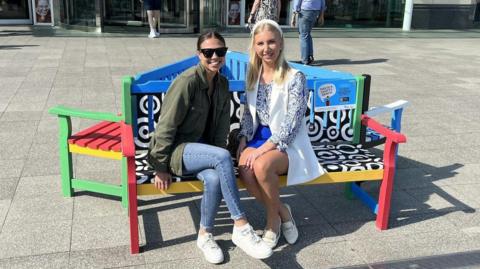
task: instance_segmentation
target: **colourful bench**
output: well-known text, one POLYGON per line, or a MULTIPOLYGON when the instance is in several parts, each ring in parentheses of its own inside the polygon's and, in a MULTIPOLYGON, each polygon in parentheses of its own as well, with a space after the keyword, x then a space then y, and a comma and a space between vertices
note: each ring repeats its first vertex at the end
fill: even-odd
MULTIPOLYGON (((194 56, 175 63, 123 79, 122 106, 122 116, 105 113, 94 113, 59 107, 52 108, 49 112, 58 115, 60 123, 60 149, 62 188, 65 196, 71 196, 74 189, 87 190, 121 197, 123 206, 128 206, 131 236, 131 253, 139 253, 137 198, 142 195, 170 193, 202 192, 203 183, 192 177, 175 177, 174 182, 167 191, 159 191, 152 185, 153 172, 146 162, 146 157, 150 133, 153 132, 158 118, 164 94, 175 77, 185 70, 198 63, 198 58, 194 56), (122 185, 111 185, 72 177, 71 153, 76 153, 122 160, 122 185), (78 117, 99 120, 98 124, 76 134, 71 134, 71 117, 78 117)), ((354 76, 348 73, 332 71, 321 68, 292 64, 296 68, 304 72, 307 78, 307 87, 312 92, 306 118, 310 126, 309 135, 319 160, 328 173, 306 184, 347 183, 347 197, 358 197, 377 215, 376 224, 379 229, 387 229, 395 165, 397 145, 406 141, 405 136, 399 133, 400 123, 396 131, 382 125, 365 114, 368 104, 370 76, 354 76), (371 180, 382 181, 377 201, 361 189, 361 185, 351 183, 371 180), (385 143, 383 156, 375 156, 363 144, 374 142, 385 143), (378 137, 369 138, 369 130, 374 130, 378 137)), ((248 60, 247 55, 236 52, 227 52, 226 65, 221 71, 229 80, 230 89, 232 93, 231 108, 231 131, 238 129, 248 60)), ((401 111, 406 103, 392 109, 397 121, 401 122, 401 111)), ((280 184, 285 185, 284 176, 280 184)), ((240 181, 238 187, 243 187, 240 181)))

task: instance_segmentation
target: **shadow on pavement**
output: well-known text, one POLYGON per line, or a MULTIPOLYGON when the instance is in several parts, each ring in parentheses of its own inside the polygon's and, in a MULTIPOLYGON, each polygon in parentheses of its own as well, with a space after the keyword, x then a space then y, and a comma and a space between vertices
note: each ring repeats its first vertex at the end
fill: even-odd
MULTIPOLYGON (((360 60, 343 59, 323 60, 315 60, 309 65, 312 66, 324 66, 343 65, 351 65, 366 64, 370 64, 387 62, 388 60, 389 59, 379 58, 378 59, 360 60)), ((291 62, 302 64, 302 62, 300 61, 293 61, 291 62)))
POLYGON ((35 47, 39 45, 0 45, 0 50, 15 50, 20 49, 24 47, 35 47))
MULTIPOLYGON (((297 255, 304 248, 323 240, 333 240, 333 238, 353 233, 366 224, 375 220, 375 214, 362 211, 364 206, 359 200, 347 201, 348 208, 340 208, 345 206, 344 197, 342 193, 343 185, 338 183, 337 194, 327 193, 326 185, 305 186, 289 188, 282 192, 283 201, 287 200, 292 206, 294 218, 297 214, 300 234, 299 240, 296 244, 289 246, 282 237, 279 242, 278 249, 271 258, 261 261, 271 268, 303 268, 297 261, 297 255), (352 210, 360 210, 361 216, 355 215, 353 220, 341 221, 331 217, 339 214, 355 214, 352 210), (322 196, 323 192, 325 201, 332 200, 336 206, 331 209, 328 204, 315 203, 315 195, 322 196), (316 209, 307 222, 303 219, 305 215, 301 207, 312 207, 316 209), (342 223, 341 228, 335 226, 342 223)), ((457 174, 456 170, 464 165, 457 163, 441 167, 436 167, 399 156, 397 161, 398 169, 417 168, 415 173, 405 174, 397 173, 395 180, 394 192, 390 217, 389 229, 396 229, 440 217, 453 212, 461 211, 465 213, 472 213, 476 210, 459 200, 438 186, 433 182, 453 177, 457 174), (429 204, 430 196, 436 194, 452 206, 439 209, 432 208, 429 204), (398 196, 400 192, 404 193, 411 189, 416 189, 416 182, 422 191, 413 196, 398 196), (434 175, 429 171, 435 171, 434 175)), ((169 196, 147 201, 139 199, 139 213, 143 219, 146 244, 141 250, 148 251, 197 240, 197 233, 163 241, 162 228, 157 213, 164 210, 169 210, 182 207, 188 207, 198 232, 200 196, 192 200, 191 194, 169 196), (174 202, 186 197, 191 197, 188 201, 174 202), (141 208, 152 205, 156 207, 143 209, 141 208)), ((252 199, 242 199, 242 203, 245 209, 250 222, 255 229, 261 229, 265 224, 265 216, 263 208, 252 199)), ((223 202, 216 218, 214 235, 220 235, 231 232, 233 223, 223 202)), ((236 246, 228 239, 217 239, 225 254, 225 263, 231 261, 227 249, 232 249, 236 246)), ((377 199, 379 182, 363 182, 362 187, 377 199)), ((476 262, 480 262, 480 257, 476 256, 476 262)), ((247 193, 242 190, 242 198, 247 193)), ((378 154, 381 150, 373 149, 378 154)), ((202 257, 199 251, 197 257, 202 257)))
POLYGON ((380 263, 376 263, 365 265, 354 266, 348 267, 340 267, 346 269, 369 269, 404 268, 434 268, 438 269, 457 268, 476 268, 480 267, 480 251, 470 251, 468 252, 462 252, 442 255, 428 256, 411 259, 384 262, 380 263))

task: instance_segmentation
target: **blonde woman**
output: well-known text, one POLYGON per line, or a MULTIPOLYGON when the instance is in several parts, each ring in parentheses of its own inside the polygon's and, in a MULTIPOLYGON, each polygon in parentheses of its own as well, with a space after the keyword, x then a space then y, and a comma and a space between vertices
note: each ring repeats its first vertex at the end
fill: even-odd
POLYGON ((298 232, 289 206, 281 202, 279 196, 279 176, 287 174, 287 185, 297 184, 313 180, 324 173, 317 160, 308 137, 304 115, 307 107, 308 93, 304 74, 290 67, 284 58, 284 43, 282 30, 276 22, 271 20, 263 20, 256 23, 253 31, 251 40, 249 70, 247 77, 246 103, 241 123, 240 139, 237 155, 239 159, 239 174, 249 193, 265 206, 267 215, 263 239, 272 249, 276 246, 282 232, 289 245, 295 243, 298 238, 298 232))

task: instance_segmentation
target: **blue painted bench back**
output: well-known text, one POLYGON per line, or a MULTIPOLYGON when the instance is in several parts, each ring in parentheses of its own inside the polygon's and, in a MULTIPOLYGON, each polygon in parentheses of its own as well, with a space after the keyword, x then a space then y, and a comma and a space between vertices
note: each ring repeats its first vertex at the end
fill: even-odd
MULTIPOLYGON (((307 86, 310 91, 310 101, 307 116, 310 127, 309 134, 312 142, 323 142, 352 141, 358 137, 359 128, 359 116, 356 112, 361 112, 363 90, 362 81, 348 73, 328 70, 321 68, 290 63, 293 68, 301 70, 307 77, 307 86)), ((159 116, 164 94, 176 76, 199 62, 198 57, 194 56, 175 63, 141 73, 134 77, 130 90, 130 94, 132 101, 133 123, 135 138, 136 150, 144 150, 148 148, 149 133, 153 132, 159 116)), ((231 130, 238 129, 241 115, 241 105, 243 101, 243 92, 245 88, 245 80, 247 72, 248 58, 246 54, 229 51, 226 56, 226 63, 221 71, 229 80, 229 86, 232 93, 231 110, 231 130)))

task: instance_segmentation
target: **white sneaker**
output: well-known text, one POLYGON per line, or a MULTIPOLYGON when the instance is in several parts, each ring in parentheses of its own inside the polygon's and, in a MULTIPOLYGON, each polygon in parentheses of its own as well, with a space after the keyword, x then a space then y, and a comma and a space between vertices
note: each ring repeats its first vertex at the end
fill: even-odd
POLYGON ((232 235, 232 242, 250 256, 257 259, 264 259, 270 257, 273 253, 272 249, 258 236, 250 225, 251 224, 247 224, 241 227, 234 227, 232 235))
POLYGON ((151 31, 149 35, 147 36, 150 38, 156 38, 157 37, 155 31, 151 31))
POLYGON ((155 32, 155 36, 156 38, 160 37, 160 33, 159 32, 155 32))
POLYGON ((281 228, 281 230, 286 240, 289 244, 294 244, 298 239, 299 233, 292 215, 290 206, 288 204, 284 204, 285 206, 288 210, 290 218, 290 221, 288 221, 284 223, 282 223, 281 228))
POLYGON ((275 248, 278 243, 279 239, 281 235, 281 232, 276 233, 270 230, 265 230, 264 235, 263 233, 262 239, 271 249, 275 248))
POLYGON ((276 247, 281 236, 281 221, 280 219, 278 230, 278 232, 276 233, 270 230, 264 230, 263 237, 262 235, 262 240, 272 249, 276 247))
POLYGON ((215 241, 212 234, 211 233, 207 233, 203 235, 199 234, 197 240, 197 246, 203 253, 205 258, 209 263, 216 264, 223 262, 224 258, 224 257, 223 253, 221 249, 215 241))

